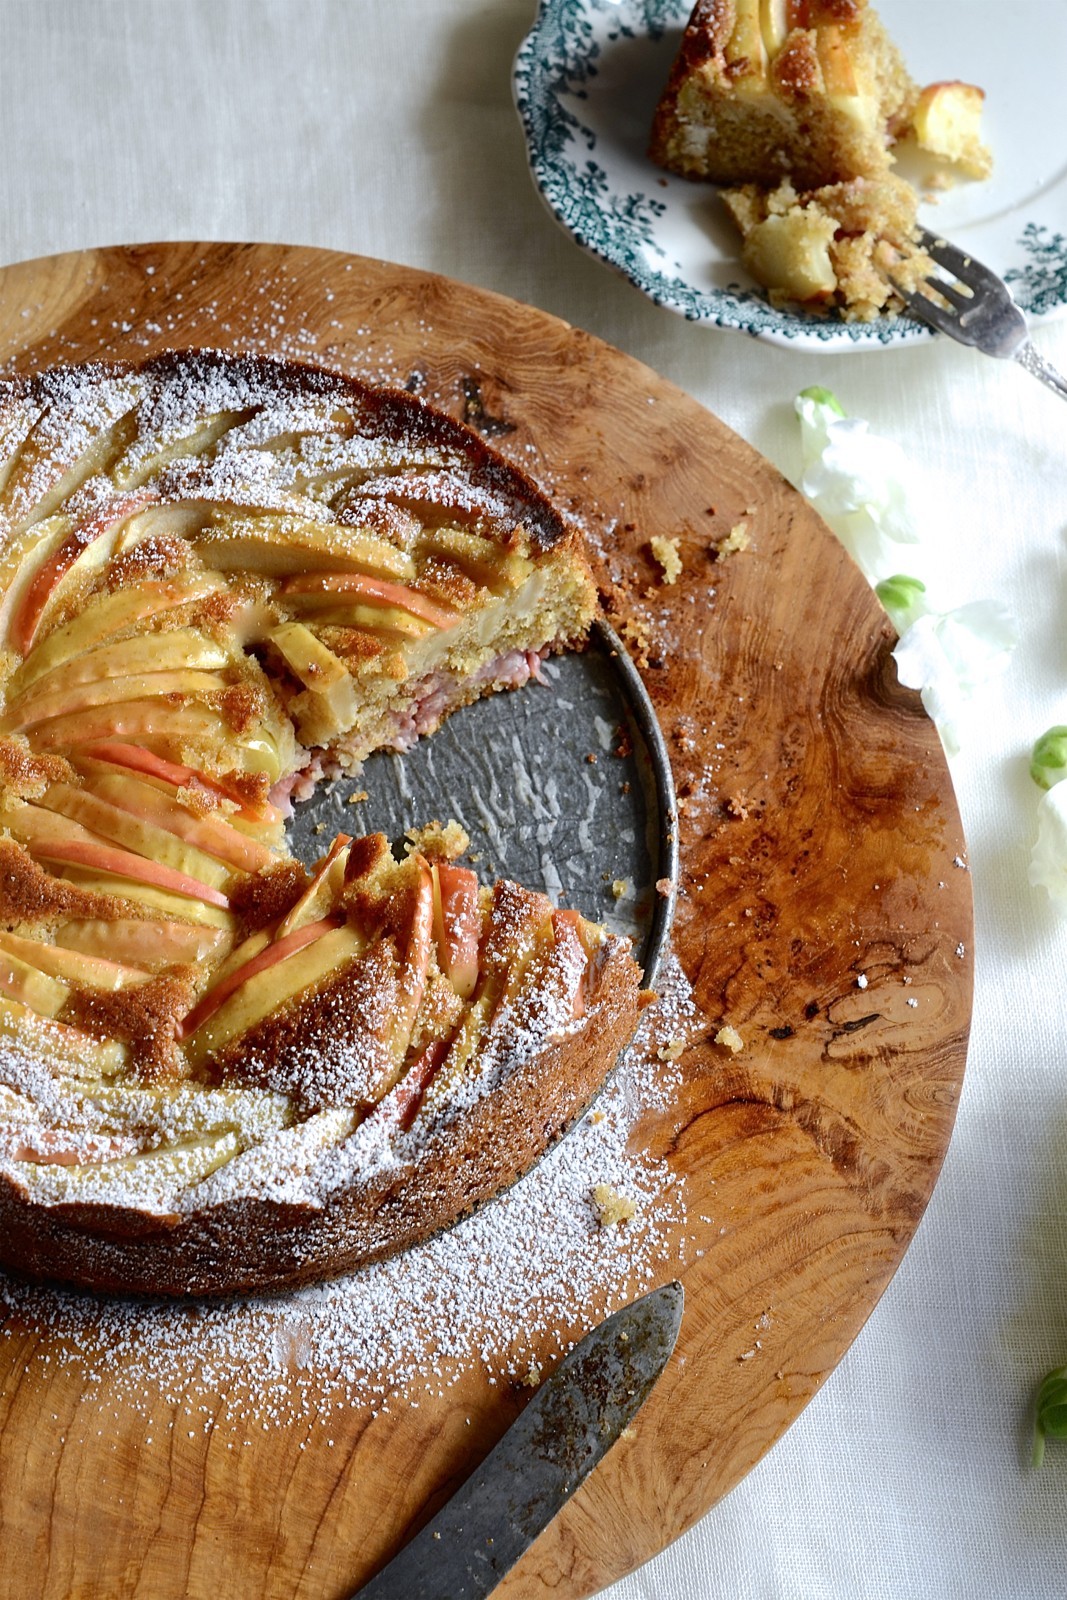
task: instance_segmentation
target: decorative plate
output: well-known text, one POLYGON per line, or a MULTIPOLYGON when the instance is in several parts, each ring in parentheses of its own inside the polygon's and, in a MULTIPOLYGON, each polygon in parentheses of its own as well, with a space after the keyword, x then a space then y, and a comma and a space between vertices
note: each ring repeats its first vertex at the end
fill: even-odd
MULTIPOLYGON (((669 176, 649 161, 645 152, 652 117, 691 9, 691 0, 542 0, 536 21, 517 54, 512 82, 535 184, 556 218, 583 248, 618 270, 654 301, 692 320, 744 331, 774 343, 818 349, 863 349, 908 344, 935 337, 926 327, 900 316, 864 324, 774 308, 740 264, 737 234, 708 186, 669 176)), ((983 85, 987 95, 985 134, 994 152, 995 172, 987 182, 964 184, 921 209, 921 219, 1000 272, 1033 322, 1062 313, 1067 305, 1067 162, 1063 161, 1061 70, 1067 55, 1067 9, 1057 0, 1029 0, 1027 35, 1042 38, 1042 49, 1025 53, 1004 49, 1002 0, 968 0, 966 7, 915 0, 885 0, 880 9, 918 82, 957 77, 983 85)))

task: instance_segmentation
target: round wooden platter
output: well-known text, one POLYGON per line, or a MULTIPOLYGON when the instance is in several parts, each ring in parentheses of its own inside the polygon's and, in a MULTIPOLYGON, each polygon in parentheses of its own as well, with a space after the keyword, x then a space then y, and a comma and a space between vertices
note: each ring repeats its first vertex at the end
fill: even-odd
MULTIPOLYGON (((588 526, 613 619, 636 648, 671 751, 680 802, 681 873, 674 943, 699 1008, 673 1104, 634 1133, 685 1180, 685 1242, 665 1252, 662 1278, 682 1277, 687 1305, 677 1354, 636 1424, 504 1583, 502 1597, 584 1597, 644 1562, 704 1514, 778 1439, 854 1339, 902 1257, 927 1203, 948 1143, 964 1067, 972 978, 972 911, 960 824, 938 738, 915 696, 897 686, 886 619, 860 574, 782 475, 700 406, 634 360, 538 310, 419 271, 327 252, 264 245, 154 244, 41 259, 0 272, 0 363, 24 372, 69 360, 199 344, 280 353, 411 386, 484 432, 588 526), (684 573, 668 587, 648 547, 655 535, 678 539, 684 573), (716 557, 716 547, 744 522, 749 546, 716 557), (745 1043, 735 1055, 714 1040, 727 1022, 745 1043)), ((111 1393, 106 1369, 87 1400, 75 1366, 53 1360, 46 1333, 10 1327, 0 1345, 0 1592, 9 1596, 204 1597, 224 1584, 233 1597, 341 1597, 356 1588, 458 1484, 515 1416, 522 1399, 490 1385, 476 1362, 441 1399, 331 1416, 329 1436, 307 1423, 262 1429, 238 1451, 221 1404, 216 1427, 190 1434, 176 1425, 173 1405, 147 1391, 135 1408, 111 1393)))

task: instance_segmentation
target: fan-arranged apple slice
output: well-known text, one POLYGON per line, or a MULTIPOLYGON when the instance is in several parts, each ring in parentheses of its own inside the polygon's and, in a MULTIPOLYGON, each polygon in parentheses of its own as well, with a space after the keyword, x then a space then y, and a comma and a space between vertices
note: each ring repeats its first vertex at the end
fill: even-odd
POLYGON ((456 564, 478 584, 497 594, 516 590, 529 578, 534 569, 532 562, 517 549, 466 530, 450 527, 432 530, 426 540, 427 548, 456 564))
POLYGON ((169 869, 190 880, 220 891, 232 881, 234 871, 228 865, 198 848, 167 828, 158 826, 137 810, 114 804, 90 788, 58 783, 50 786, 40 800, 40 805, 80 824, 99 837, 169 869))
POLYGON ((69 622, 55 629, 33 647, 23 664, 9 680, 9 691, 12 698, 64 663, 93 651, 126 629, 137 625, 149 618, 185 605, 194 606, 222 588, 222 580, 212 574, 172 581, 154 581, 90 596, 81 612, 69 622))
POLYGON ((321 604, 336 607, 339 600, 365 606, 369 614, 375 608, 399 611, 429 624, 434 628, 444 630, 455 626, 461 619, 459 613, 406 586, 361 574, 331 573, 326 575, 310 574, 288 579, 281 585, 281 593, 287 600, 298 600, 303 604, 321 604))
POLYGON ((339 906, 346 879, 348 857, 352 839, 344 834, 338 834, 326 856, 318 863, 307 887, 280 922, 273 936, 276 940, 283 940, 307 924, 318 921, 330 914, 339 906))
POLYGON ((0 1002, 0 1034, 24 1043, 39 1040, 51 1054, 66 1063, 69 1072, 99 1080, 106 1080, 120 1073, 126 1062, 128 1054, 127 1045, 116 1039, 100 1040, 79 1027, 42 1017, 37 1011, 15 999, 3 998, 0 1002))
POLYGON ((210 994, 200 1003, 205 1009, 198 1015, 195 1010, 182 1024, 181 1036, 188 1058, 196 1065, 219 1051, 233 1039, 250 1032, 288 1002, 324 980, 330 978, 363 949, 365 941, 356 930, 328 918, 319 923, 306 925, 287 937, 289 941, 277 941, 261 947, 244 968, 239 966, 226 977, 227 992, 218 1007, 209 1006, 210 994))
POLYGON ((64 682, 58 688, 42 689, 39 685, 25 701, 17 703, 5 713, 0 731, 11 732, 124 702, 138 702, 150 697, 168 700, 172 704, 203 701, 218 695, 229 686, 226 679, 218 673, 183 669, 174 671, 150 672, 128 677, 106 677, 85 681, 64 682))
POLYGON ((223 928, 201 926, 193 922, 129 918, 109 920, 88 918, 71 920, 61 925, 54 933, 54 946, 95 959, 100 951, 108 951, 116 963, 130 969, 154 971, 170 966, 192 965, 217 955, 225 948, 229 936, 223 928))
POLYGON ((146 677, 188 669, 199 671, 219 671, 233 664, 234 654, 197 628, 177 628, 159 633, 142 633, 111 643, 102 643, 60 663, 48 672, 36 678, 30 689, 21 694, 15 704, 26 705, 39 695, 53 694, 60 686, 86 685, 102 679, 146 677))
POLYGON ((106 474, 136 432, 135 404, 137 385, 132 375, 101 363, 81 370, 85 381, 74 403, 80 413, 78 427, 63 429, 62 418, 73 397, 63 383, 48 396, 10 463, 0 498, 0 514, 15 531, 42 521, 78 492, 91 478, 106 474))
POLYGON ((128 876, 124 873, 58 860, 54 865, 65 881, 93 894, 111 897, 119 896, 157 914, 164 921, 185 921, 223 932, 227 946, 231 943, 236 927, 236 917, 229 904, 224 908, 213 902, 169 888, 160 887, 142 877, 128 876))
MULTIPOLYGON (((156 828, 164 830, 208 857, 245 872, 256 872, 272 864, 278 858, 269 847, 237 829, 214 813, 201 814, 188 809, 177 791, 161 788, 101 763, 80 763, 86 780, 84 792, 156 828)), ((116 833, 97 825, 97 829, 120 842, 131 842, 132 834, 121 840, 116 833)), ((81 819, 94 826, 87 816, 81 819)))
POLYGON ((215 775, 169 760, 142 746, 114 740, 103 740, 87 744, 75 755, 75 764, 83 764, 86 760, 100 762, 144 775, 147 779, 174 789, 203 790, 237 806, 234 816, 273 828, 281 828, 283 821, 282 814, 266 799, 250 800, 235 776, 227 783, 225 775, 215 775))
POLYGON ((468 999, 473 993, 479 977, 482 919, 479 884, 475 872, 446 861, 434 861, 431 866, 433 882, 433 926, 439 965, 461 998, 468 999))
MULTIPOLYGON (((126 521, 154 500, 155 495, 142 489, 136 493, 118 498, 90 517, 77 524, 39 567, 23 593, 8 625, 8 641, 23 657, 28 653, 46 607, 61 581, 106 534, 115 535, 126 521)), ((105 554, 98 549, 94 552, 98 564, 102 564, 105 554)))
POLYGON ((15 957, 67 985, 74 984, 107 990, 117 990, 143 981, 150 975, 143 970, 93 954, 82 953, 43 941, 23 938, 0 930, 0 952, 15 957))
POLYGON ((11 801, 0 816, 11 832, 40 860, 86 868, 97 873, 107 873, 226 910, 230 900, 219 888, 195 878, 179 869, 142 856, 116 845, 78 822, 42 806, 26 802, 11 801))
POLYGON ((132 448, 124 453, 111 469, 112 480, 120 490, 132 490, 139 487, 164 468, 184 458, 197 457, 217 446, 225 435, 257 413, 258 407, 221 411, 202 418, 186 433, 175 439, 160 431, 150 436, 139 435, 132 448))
POLYGON ((210 707, 191 703, 173 705, 162 696, 111 703, 50 719, 33 728, 33 742, 38 750, 74 752, 81 748, 113 742, 137 744, 167 760, 178 760, 190 748, 206 748, 229 757, 228 765, 245 773, 264 773, 271 785, 281 776, 286 763, 277 743, 261 727, 256 734, 236 737, 226 718, 210 707))
POLYGON ((263 575, 282 578, 319 572, 370 575, 382 579, 413 579, 416 574, 415 562, 408 553, 364 530, 345 525, 306 519, 287 513, 217 511, 196 539, 196 546, 209 568, 219 571, 256 572, 263 575))
POLYGON ((54 1018, 62 1010, 70 995, 69 985, 57 977, 49 975, 17 954, 4 942, 0 942, 0 993, 26 1006, 43 1017, 54 1018))
POLYGON ((252 979, 342 926, 339 917, 331 916, 298 927, 282 937, 275 937, 264 931, 253 936, 238 948, 218 971, 210 989, 182 1021, 179 1032, 179 1039, 188 1038, 213 1017, 235 992, 252 979))

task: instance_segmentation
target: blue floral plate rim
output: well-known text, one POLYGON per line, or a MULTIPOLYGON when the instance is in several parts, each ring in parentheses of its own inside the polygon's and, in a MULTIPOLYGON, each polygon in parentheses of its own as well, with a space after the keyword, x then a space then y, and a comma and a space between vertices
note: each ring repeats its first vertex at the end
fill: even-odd
MULTIPOLYGON (((935 336, 926 327, 901 316, 860 324, 771 306, 764 291, 744 274, 727 225, 714 237, 712 190, 664 175, 644 155, 642 137, 691 8, 691 0, 541 0, 536 17, 516 56, 512 83, 533 179, 552 215, 583 249, 621 274, 654 302, 694 322, 735 330, 790 348, 864 350, 925 343, 935 336)), ((1033 323, 1067 311, 1067 166, 1019 200, 1002 190, 991 197, 992 213, 942 223, 940 215, 925 218, 1001 273, 1033 323)), ((922 15, 926 0, 895 0, 897 13, 922 15)), ((1005 178, 1019 186, 1019 161, 1005 178)), ((1000 160, 1003 130, 998 129, 993 148, 1000 160)))

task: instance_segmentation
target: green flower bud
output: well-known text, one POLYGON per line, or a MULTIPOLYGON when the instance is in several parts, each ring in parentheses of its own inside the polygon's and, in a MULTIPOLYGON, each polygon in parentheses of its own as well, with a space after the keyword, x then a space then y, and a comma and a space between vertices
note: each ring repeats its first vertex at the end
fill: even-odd
POLYGON ((926 587, 919 579, 902 574, 898 574, 880 581, 875 587, 875 592, 885 608, 899 635, 903 635, 918 618, 926 613, 927 608, 925 602, 926 587))
POLYGON ((1033 747, 1030 763, 1030 775, 1041 789, 1048 790, 1067 776, 1067 726, 1058 725, 1051 728, 1039 737, 1033 747))
POLYGON ((825 387, 817 386, 811 386, 800 392, 799 399, 806 399, 830 409, 838 416, 843 418, 846 414, 844 410, 834 393, 825 387))
POLYGON ((1044 1442, 1046 1437, 1061 1438, 1067 1437, 1067 1367, 1059 1367, 1050 1372, 1042 1382, 1037 1395, 1032 1465, 1039 1468, 1044 1457, 1044 1442))

